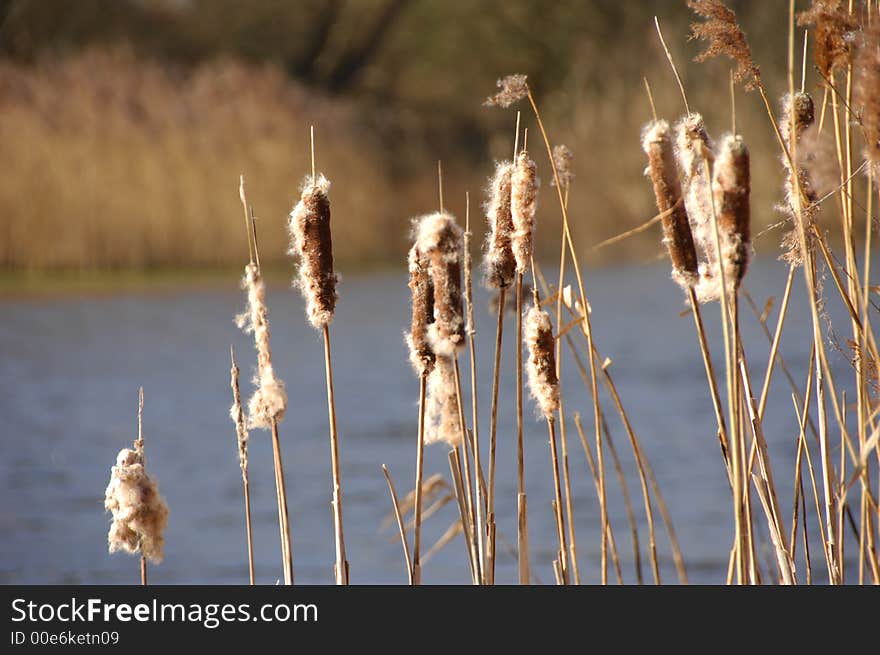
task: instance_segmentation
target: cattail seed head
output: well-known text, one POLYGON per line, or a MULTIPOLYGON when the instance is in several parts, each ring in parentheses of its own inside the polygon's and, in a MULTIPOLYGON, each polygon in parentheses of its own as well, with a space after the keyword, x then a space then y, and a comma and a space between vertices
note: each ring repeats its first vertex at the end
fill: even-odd
POLYGON ((642 147, 648 158, 648 166, 646 172, 652 182, 658 211, 666 214, 662 220, 664 239, 672 265, 672 277, 684 289, 695 286, 698 279, 698 262, 688 217, 684 203, 675 160, 670 127, 665 120, 649 122, 642 131, 642 147))
POLYGON ((112 513, 112 521, 108 536, 109 553, 121 551, 133 554, 139 552, 146 558, 155 563, 161 562, 163 557, 164 535, 169 513, 168 507, 160 495, 155 480, 146 473, 141 455, 131 449, 122 449, 117 457, 116 465, 111 468, 110 480, 105 492, 105 510, 112 513))
POLYGON ((406 336, 406 340, 409 350, 411 363, 417 374, 421 376, 428 375, 434 367, 435 356, 428 340, 428 326, 435 320, 433 315, 434 309, 433 286, 429 272, 430 261, 419 250, 416 244, 410 250, 408 258, 409 270, 409 286, 411 293, 412 307, 411 330, 406 336))
POLYGON ((454 447, 461 443, 461 435, 456 386, 453 361, 449 356, 437 354, 435 366, 427 378, 427 391, 425 413, 425 444, 442 442, 454 447))
POLYGON ((805 229, 806 237, 809 248, 814 237, 810 228, 815 221, 819 208, 818 199, 809 170, 802 162, 808 161, 799 145, 804 132, 813 125, 815 118, 815 107, 810 95, 803 92, 796 92, 793 96, 786 94, 782 97, 779 127, 787 147, 791 147, 792 142, 796 143, 797 169, 797 187, 789 157, 782 155, 781 159, 784 170, 783 188, 784 192, 784 203, 776 208, 785 216, 786 220, 791 226, 782 239, 782 253, 780 259, 794 265, 802 265, 803 259, 800 243, 798 220, 798 210, 805 229))
MULTIPOLYGON (((573 154, 569 148, 563 144, 555 145, 552 151, 554 165, 560 184, 564 190, 569 187, 574 178, 574 174, 572 166, 573 162, 573 154)), ((555 186, 556 178, 551 181, 551 186, 555 186)))
POLYGON ((512 248, 512 235, 514 228, 511 210, 511 190, 513 167, 512 162, 499 162, 489 188, 489 199, 485 207, 489 230, 484 261, 485 281, 488 288, 505 288, 512 285, 516 271, 516 262, 512 248))
POLYGON ((230 416, 235 426, 237 439, 239 459, 240 466, 243 476, 246 476, 248 465, 248 444, 249 436, 246 424, 244 411, 241 404, 241 400, 239 384, 239 369, 233 359, 230 372, 230 384, 233 395, 233 403, 230 409, 230 416))
POLYGON ((856 79, 855 83, 856 101, 861 108, 861 120, 866 140, 866 155, 874 168, 875 174, 880 175, 880 29, 875 22, 865 35, 857 56, 855 64, 856 79))
POLYGON ((728 294, 738 289, 747 269, 750 257, 750 162, 748 149, 740 135, 727 135, 722 139, 715 165, 713 180, 713 189, 717 220, 720 237, 722 262, 725 267, 725 278, 728 285, 728 294))
POLYGON ((524 273, 528 268, 533 252, 533 243, 537 202, 538 181, 536 171, 536 165, 526 151, 522 151, 517 158, 512 175, 511 186, 511 211, 514 230, 512 236, 512 247, 518 273, 524 273))
POLYGON ((533 305, 526 314, 523 329, 524 340, 528 349, 527 376, 530 393, 536 401, 543 416, 550 419, 558 409, 560 401, 559 384, 556 373, 555 350, 555 341, 549 314, 537 305, 533 305))
POLYGON ((330 225, 330 204, 328 194, 330 183, 322 174, 315 179, 308 175, 302 186, 301 198, 290 214, 288 227, 292 242, 289 253, 300 258, 299 276, 296 283, 307 302, 306 312, 309 320, 315 328, 321 329, 332 321, 338 297, 336 287, 338 279, 333 269, 332 239, 330 225))
POLYGON ((244 313, 236 317, 237 325, 247 333, 253 333, 258 357, 258 367, 252 383, 257 387, 249 402, 248 409, 248 423, 251 428, 270 428, 273 421, 280 421, 283 417, 286 409, 287 399, 284 383, 275 376, 272 361, 268 315, 265 297, 265 285, 258 266, 249 263, 245 268, 245 275, 241 285, 247 292, 247 307, 244 313))
POLYGON ((462 230, 451 215, 445 212, 438 212, 418 219, 415 230, 415 246, 428 259, 430 279, 433 289, 433 309, 434 321, 428 326, 428 341, 435 355, 453 356, 464 344, 465 332, 461 283, 462 267, 462 230))

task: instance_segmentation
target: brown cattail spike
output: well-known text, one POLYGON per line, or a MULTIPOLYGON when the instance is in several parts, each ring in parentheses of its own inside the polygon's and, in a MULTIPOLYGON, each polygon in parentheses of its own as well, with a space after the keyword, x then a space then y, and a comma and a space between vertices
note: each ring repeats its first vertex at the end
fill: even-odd
POLYGON ((457 394, 453 361, 450 357, 443 355, 438 355, 433 369, 427 379, 427 391, 425 415, 425 444, 438 443, 442 442, 452 446, 458 445, 461 441, 457 394))
POLYGON ((410 250, 408 259, 409 269, 409 287, 411 292, 412 306, 411 331, 406 335, 406 340, 410 354, 410 360, 417 374, 421 376, 428 375, 434 367, 435 356, 428 340, 428 329, 434 318, 433 286, 429 272, 429 260, 419 250, 415 244, 410 250))
POLYGON ((524 340, 528 349, 527 376, 530 393, 537 403, 542 415, 546 418, 552 418, 559 407, 560 399, 558 378, 556 374, 555 351, 555 341, 549 314, 540 308, 540 304, 534 304, 527 313, 524 324, 524 340))
POLYGON ((713 189, 717 220, 720 237, 722 262, 725 268, 725 277, 728 287, 728 293, 733 293, 739 286, 745 274, 750 257, 750 163, 748 150, 741 136, 737 135, 727 135, 722 140, 715 166, 713 178, 713 189))
POLYGON ((486 214, 490 232, 487 237, 484 265, 486 285, 490 288, 506 288, 512 285, 516 271, 516 261, 513 254, 511 238, 514 228, 511 210, 511 190, 513 167, 512 162, 501 162, 497 164, 495 174, 491 181, 489 191, 489 199, 486 205, 486 214))
POLYGON ((169 513, 167 505, 160 495, 155 480, 146 473, 142 456, 134 450, 124 449, 117 456, 116 465, 112 467, 110 481, 105 492, 105 510, 110 511, 113 517, 108 536, 109 552, 122 551, 133 554, 139 552, 146 558, 155 563, 161 562, 163 557, 164 535, 169 513))
POLYGON ((428 327, 428 342, 436 355, 454 356, 464 345, 465 332, 461 283, 462 267, 462 230, 451 215, 445 212, 438 212, 418 219, 415 230, 415 246, 428 259, 430 279, 433 286, 433 307, 434 321, 428 327))
POLYGON ((247 332, 253 332, 258 356, 258 366, 253 382, 257 388, 249 401, 248 412, 248 422, 251 428, 271 428, 273 421, 278 423, 283 417, 286 409, 287 399, 284 383, 276 377, 273 369, 267 308, 265 297, 265 286, 258 265, 248 264, 245 268, 245 276, 241 284, 247 292, 247 307, 244 313, 236 317, 237 324, 247 332))
POLYGON ((315 328, 321 329, 332 321, 338 297, 336 287, 338 280, 333 269, 332 239, 330 225, 330 204, 328 194, 330 183, 322 174, 315 179, 310 175, 303 183, 300 200, 291 212, 288 226, 292 241, 289 253, 301 259, 297 283, 307 302, 306 312, 309 320, 315 328))
POLYGON ((664 214, 662 221, 665 242, 672 264, 672 275, 674 280, 685 289, 696 285, 698 278, 698 268, 697 257, 687 213, 684 203, 675 161, 670 126, 666 120, 648 122, 642 133, 642 147, 648 158, 648 165, 646 172, 652 182, 658 211, 664 214))
POLYGON ((235 425, 236 431, 240 466, 243 476, 246 477, 248 465, 248 443, 249 437, 243 407, 242 409, 239 382, 239 369, 235 362, 234 355, 230 350, 232 359, 230 373, 230 384, 233 395, 233 403, 230 409, 230 417, 235 425))
POLYGON ((512 176, 511 187, 511 211, 514 230, 512 237, 512 247, 518 273, 524 273, 528 268, 533 252, 533 243, 537 202, 538 181, 536 171, 536 165, 526 151, 522 151, 517 157, 512 176))

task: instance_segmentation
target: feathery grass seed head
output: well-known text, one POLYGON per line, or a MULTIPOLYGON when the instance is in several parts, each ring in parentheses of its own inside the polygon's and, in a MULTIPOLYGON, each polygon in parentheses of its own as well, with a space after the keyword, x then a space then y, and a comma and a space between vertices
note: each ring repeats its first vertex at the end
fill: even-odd
POLYGON ((511 189, 513 165, 510 161, 498 163, 489 188, 489 198, 485 208, 489 229, 484 260, 485 281, 488 288, 505 288, 512 285, 516 271, 516 261, 513 254, 511 238, 514 228, 511 210, 511 189))
POLYGON ((745 88, 750 91, 761 83, 760 70, 752 58, 749 46, 745 35, 738 23, 735 13, 719 0, 689 0, 688 5, 694 12, 705 19, 702 23, 691 23, 691 38, 709 41, 706 50, 694 59, 699 63, 719 55, 726 55, 735 61, 737 67, 734 73, 735 82, 745 82, 745 88))
POLYGON ((112 513, 112 521, 108 535, 109 553, 121 551, 133 554, 139 552, 153 563, 161 562, 163 557, 164 535, 169 513, 168 507, 160 495, 155 480, 146 473, 142 457, 134 450, 122 449, 117 457, 116 465, 111 468, 110 480, 105 492, 105 510, 112 513))
POLYGON ((495 106, 506 108, 528 96, 529 89, 527 82, 527 76, 523 74, 512 74, 498 80, 495 85, 500 89, 497 93, 487 98, 484 102, 484 106, 492 107, 495 106))
POLYGON ((526 151, 522 151, 517 157, 512 176, 511 185, 511 212, 514 229, 512 236, 512 246, 517 272, 524 273, 528 268, 533 251, 533 243, 535 224, 535 217, 537 205, 538 182, 535 162, 531 159, 526 151))
POLYGON ((552 418, 560 403, 559 382, 556 374, 555 343, 549 314, 537 305, 533 305, 526 314, 523 326, 523 337, 528 349, 527 378, 531 396, 535 399, 544 418, 552 418))
POLYGON ((814 58, 821 75, 829 81, 835 69, 846 67, 851 59, 855 35, 859 27, 856 16, 849 13, 848 4, 842 0, 813 0, 811 7, 798 14, 797 22, 798 26, 813 26, 813 40, 814 58))
POLYGON ((330 204, 328 194, 330 183, 322 174, 315 179, 308 175, 302 185, 301 198, 290 214, 288 226, 292 241, 289 253, 300 258, 299 274, 297 284, 307 302, 307 316, 312 325, 319 330, 332 321, 338 297, 336 287, 338 279, 333 269, 332 239, 330 225, 330 204))
POLYGON ((652 182, 658 211, 666 214, 662 220, 664 239, 672 265, 672 277, 684 290, 697 284, 698 276, 698 265, 696 252, 676 166, 670 127, 667 121, 659 120, 647 123, 642 133, 642 147, 648 158, 648 166, 646 172, 652 182))
POLYGON ((428 342, 436 355, 452 356, 464 346, 465 331, 461 282, 462 268, 462 231, 451 214, 444 212, 438 212, 417 219, 415 229, 415 247, 428 259, 430 279, 433 290, 433 311, 434 321, 428 326, 428 342))

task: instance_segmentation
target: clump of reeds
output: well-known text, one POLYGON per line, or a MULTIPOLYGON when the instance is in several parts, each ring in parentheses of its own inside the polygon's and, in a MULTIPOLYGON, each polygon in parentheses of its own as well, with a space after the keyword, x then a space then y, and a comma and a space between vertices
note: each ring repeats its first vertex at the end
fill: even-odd
POLYGON ((527 379, 531 395, 537 403, 542 415, 550 419, 559 408, 560 401, 559 382, 556 372, 555 345, 550 315, 537 304, 528 309, 524 322, 524 340, 528 350, 527 379))
POLYGON ((712 186, 721 247, 720 256, 724 271, 728 294, 737 291, 745 274, 751 256, 750 231, 750 163, 749 152, 741 136, 737 135, 727 135, 722 139, 714 169, 712 186))
POLYGON ((485 208, 489 231, 487 237, 484 261, 485 279, 487 287, 498 289, 510 287, 514 282, 517 264, 512 247, 512 235, 514 231, 511 202, 511 193, 514 165, 508 161, 497 163, 495 173, 489 185, 488 201, 485 208))
POLYGON ((416 244, 410 249, 408 257, 409 279, 409 287, 411 291, 412 307, 411 328, 405 337, 410 355, 410 361, 416 373, 421 377, 428 375, 434 367, 435 359, 435 354, 428 341, 428 333, 429 327, 434 321, 434 292, 433 285, 429 272, 429 260, 422 254, 416 244))
POLYGON ((253 382, 256 388, 248 404, 248 425, 253 428, 271 428, 273 423, 281 422, 286 410, 287 398, 284 384, 275 374, 272 362, 268 313, 266 302, 265 285, 258 265, 250 263, 245 266, 245 273, 241 287, 247 291, 247 302, 246 311, 236 317, 236 324, 247 333, 253 333, 258 357, 258 366, 253 382))
POLYGON ((307 177, 302 186, 300 200, 290 214, 288 226, 292 241, 289 253, 300 258, 300 266, 297 284, 307 302, 306 312, 309 320, 315 328, 321 329, 332 321, 338 297, 336 287, 338 279, 333 269, 332 239, 330 227, 330 206, 328 194, 330 183, 323 175, 307 177))
POLYGON ((696 285, 699 277, 697 257, 688 217, 682 196, 682 192, 675 161, 670 126, 666 120, 655 120, 646 125, 642 133, 642 147, 648 158, 648 165, 646 172, 652 182, 658 210, 663 214, 662 223, 665 243, 672 263, 672 278, 685 289, 696 285))
POLYGON ((415 230, 415 240, 417 248, 428 260, 430 277, 433 287, 433 306, 434 320, 428 327, 429 344, 437 356, 454 357, 465 346, 465 329, 461 283, 462 269, 462 231, 451 215, 445 212, 438 212, 419 218, 415 230))
POLYGON ((533 253, 534 227, 537 202, 538 181, 535 162, 530 158, 527 152, 524 150, 517 155, 512 175, 511 184, 511 213, 514 230, 511 236, 512 248, 516 264, 517 272, 522 273, 527 270, 533 253))
MULTIPOLYGON (((785 173, 783 182, 784 196, 784 203, 780 208, 786 219, 792 226, 783 237, 781 259, 793 265, 801 265, 803 261, 799 238, 799 229, 797 225, 798 202, 808 244, 808 248, 814 237, 811 228, 818 212, 818 196, 814 188, 810 172, 804 164, 805 159, 798 150, 796 173, 792 167, 792 159, 782 154, 781 159, 785 173)), ((781 110, 779 123, 781 132, 788 148, 793 144, 798 145, 806 130, 813 125, 815 118, 815 107, 811 96, 804 92, 797 92, 793 95, 785 94, 780 103, 781 110)))

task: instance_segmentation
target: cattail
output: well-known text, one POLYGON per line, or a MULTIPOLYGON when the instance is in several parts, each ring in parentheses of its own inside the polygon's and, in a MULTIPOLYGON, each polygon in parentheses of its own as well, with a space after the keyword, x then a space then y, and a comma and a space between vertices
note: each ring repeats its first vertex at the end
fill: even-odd
POLYGON ((308 175, 303 184, 300 200, 290 214, 288 228, 292 241, 289 253, 300 258, 299 278, 296 283, 307 302, 307 316, 312 325, 319 330, 332 321, 338 297, 336 287, 338 280, 333 270, 332 240, 330 226, 330 205, 328 195, 330 183, 322 174, 315 179, 308 175))
POLYGON ((535 399, 543 416, 550 419, 559 408, 560 399, 558 378, 556 374, 555 351, 555 343, 550 316, 535 303, 527 312, 524 324, 524 339, 529 352, 527 367, 527 378, 531 396, 535 399))
POLYGON ((727 135, 722 139, 715 165, 713 180, 713 189, 717 220, 721 246, 721 254, 729 294, 738 289, 745 274, 750 257, 750 205, 749 201, 750 185, 749 152, 741 136, 737 135, 727 135))
POLYGON ((497 106, 506 108, 524 98, 528 96, 529 90, 527 82, 527 76, 523 74, 512 74, 496 81, 496 86, 500 89, 496 94, 486 99, 483 106, 497 106))
MULTIPOLYGON (((574 178, 574 173, 572 168, 573 158, 573 154, 569 148, 563 144, 555 145, 552 152, 554 165, 559 182, 563 189, 568 188, 574 178)), ((557 180, 553 179, 550 185, 555 186, 557 180)))
MULTIPOLYGON (((796 152, 798 160, 797 167, 797 188, 795 187, 793 171, 789 157, 782 155, 781 159, 784 169, 784 204, 779 208, 792 226, 783 237, 782 244, 783 252, 780 259, 794 265, 802 265, 802 256, 797 222, 798 208, 805 229, 808 246, 813 237, 810 227, 814 222, 819 207, 817 203, 818 199, 809 171, 802 163, 805 159, 799 147, 796 152), (798 187, 801 193, 798 199, 798 187)), ((806 130, 814 123, 815 111, 813 100, 809 94, 802 92, 796 92, 793 97, 786 93, 781 100, 781 109, 779 126, 787 147, 793 142, 799 144, 806 130)))
POLYGON ((233 395, 233 403, 230 409, 230 417, 235 425, 237 440, 240 467, 243 477, 247 477, 248 459, 248 444, 249 436, 246 424, 245 415, 241 403, 241 399, 239 385, 239 370, 233 358, 230 371, 230 384, 233 395))
POLYGON ((684 289, 695 286, 698 279, 698 262, 688 217, 682 196, 682 192, 676 167, 670 127, 666 120, 659 120, 647 123, 642 133, 642 147, 648 158, 646 173, 650 178, 653 185, 658 211, 666 214, 662 220, 664 239, 672 265, 672 277, 684 289))
POLYGON ((486 205, 486 215, 489 226, 484 263, 486 285, 490 288, 507 288, 513 283, 516 271, 516 266, 511 239, 514 228, 511 210, 511 185, 514 166, 511 162, 501 162, 497 164, 495 174, 491 181, 489 191, 489 199, 486 205))
POLYGON ((248 412, 248 423, 250 428, 270 428, 273 421, 278 422, 283 418, 286 409, 287 399, 284 383, 275 376, 272 364, 268 315, 265 299, 265 286, 259 268, 254 264, 248 264, 245 268, 245 275, 241 285, 247 292, 247 307, 244 313, 236 317, 237 325, 246 332, 253 332, 258 355, 258 367, 253 382, 257 388, 249 401, 248 412))
POLYGON ((430 280, 433 287, 433 309, 434 321, 428 325, 428 341, 435 354, 451 357, 464 345, 464 323, 461 281, 462 267, 462 231, 450 214, 443 212, 439 212, 419 218, 415 230, 415 246, 428 259, 430 280))
POLYGON ((861 120, 866 140, 866 156, 874 168, 875 174, 880 176, 880 30, 875 23, 866 34, 859 50, 855 66, 856 76, 855 90, 856 100, 861 108, 861 120))
POLYGON ((535 162, 531 159, 526 151, 522 151, 517 157, 511 180, 511 211, 514 230, 512 236, 512 247, 518 273, 523 273, 527 270, 533 251, 534 224, 536 211, 538 183, 535 162))
POLYGON ((710 171, 715 159, 714 146, 707 132, 701 115, 692 112, 676 125, 676 155, 683 180, 684 204, 691 228, 692 239, 702 255, 702 260, 699 264, 700 287, 711 288, 716 285, 717 258, 712 219, 713 212, 710 171))
POLYGON ((121 551, 133 554, 139 552, 153 563, 161 562, 163 555, 164 538, 163 534, 167 524, 169 510, 159 493, 157 484, 145 471, 142 456, 134 450, 124 449, 117 456, 116 465, 112 467, 110 481, 105 492, 105 510, 112 512, 112 521, 108 535, 109 553, 121 551))
POLYGON ((427 379, 427 390, 425 414, 425 444, 443 442, 451 446, 461 444, 461 437, 456 386, 453 361, 449 356, 437 354, 435 365, 427 379))
POLYGON ((435 355, 428 341, 428 327, 434 320, 434 309, 433 286, 429 273, 429 261, 419 250, 415 244, 410 250, 408 258, 409 268, 409 287, 411 292, 412 306, 411 331, 406 335, 406 340, 409 350, 411 363, 416 372, 420 376, 428 375, 434 367, 435 355))

